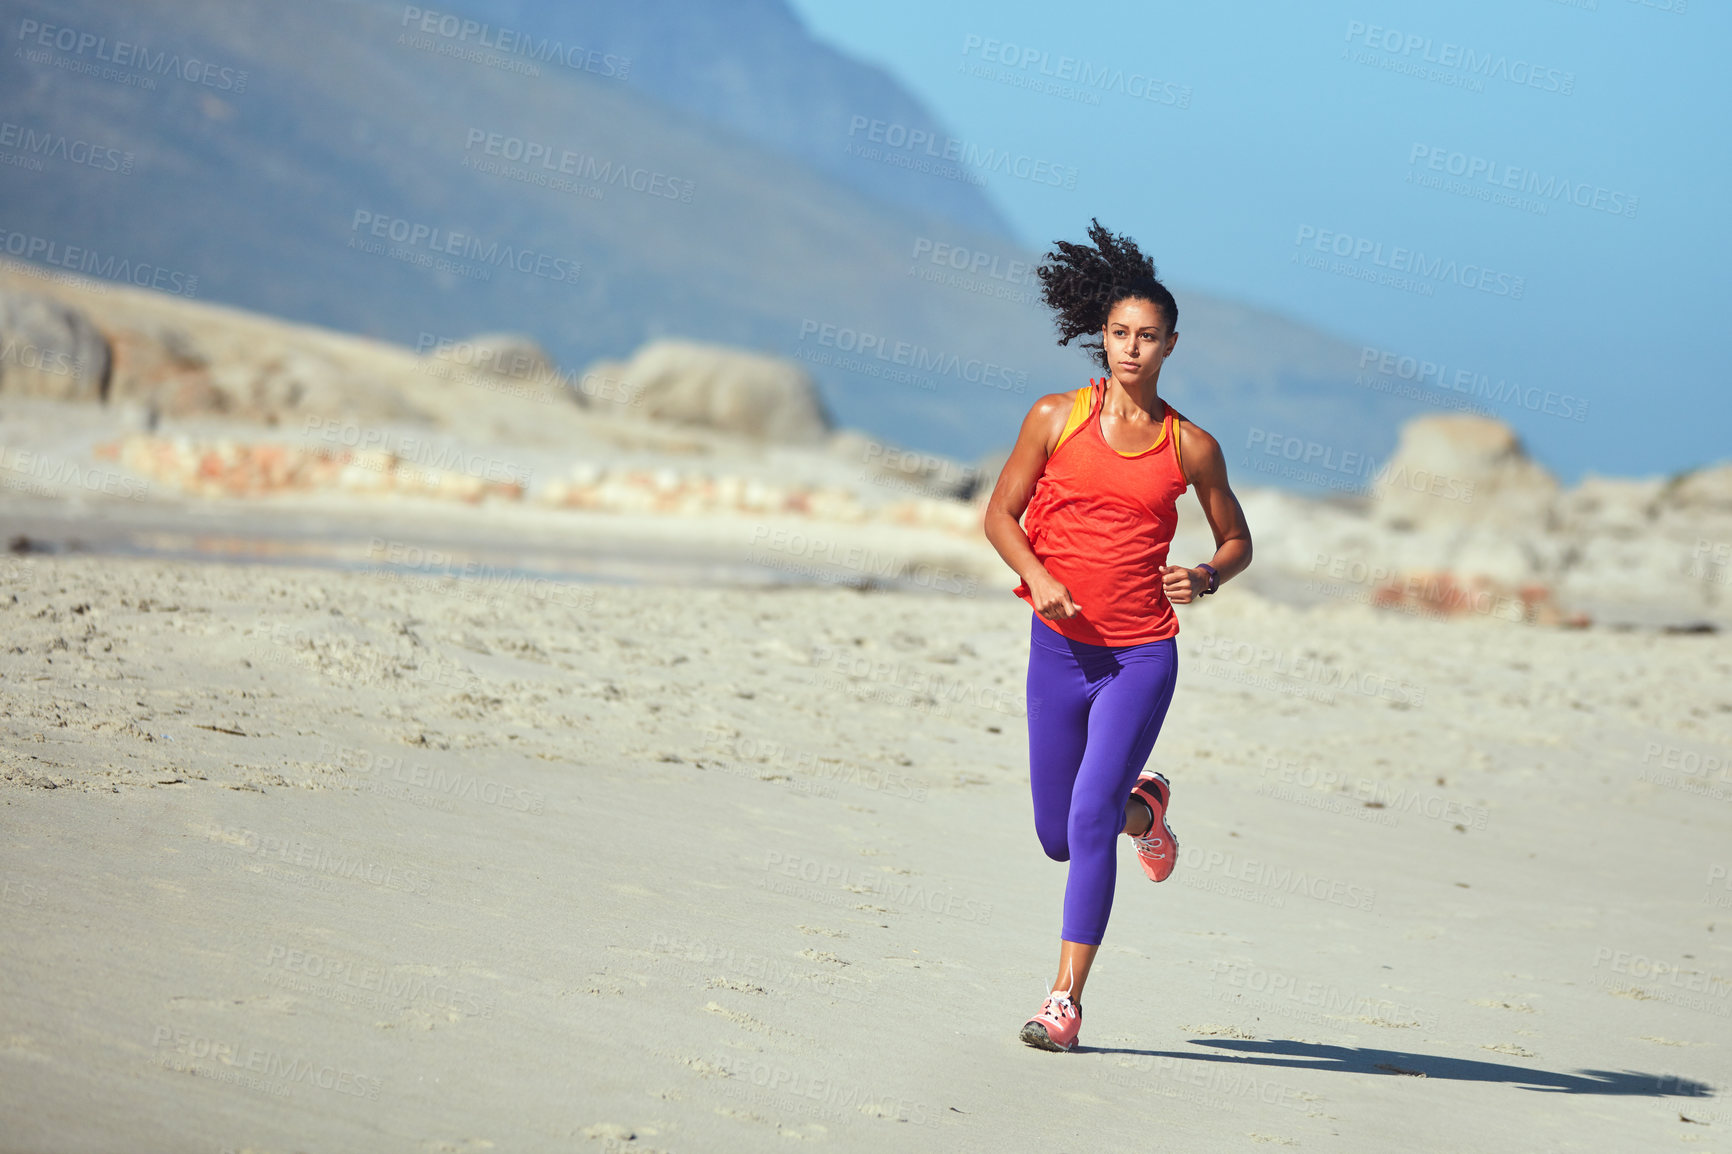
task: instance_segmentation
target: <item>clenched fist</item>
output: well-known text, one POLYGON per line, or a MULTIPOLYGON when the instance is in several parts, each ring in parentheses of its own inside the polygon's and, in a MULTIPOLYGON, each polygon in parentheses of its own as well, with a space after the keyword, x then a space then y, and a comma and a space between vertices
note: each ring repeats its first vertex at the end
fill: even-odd
POLYGON ((1176 604, 1184 604, 1192 602, 1208 587, 1209 579, 1207 572, 1201 569, 1189 569, 1181 566, 1167 565, 1161 568, 1161 578, 1164 591, 1169 600, 1176 604))

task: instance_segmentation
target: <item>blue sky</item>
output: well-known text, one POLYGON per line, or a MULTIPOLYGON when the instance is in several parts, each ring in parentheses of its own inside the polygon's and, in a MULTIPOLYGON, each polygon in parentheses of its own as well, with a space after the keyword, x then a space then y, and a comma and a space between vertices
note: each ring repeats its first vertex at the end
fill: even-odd
POLYGON ((1281 310, 1355 342, 1440 368, 1419 384, 1503 382, 1541 410, 1510 416, 1536 457, 1563 476, 1665 474, 1732 457, 1732 416, 1721 344, 1732 293, 1727 193, 1732 190, 1732 15, 1707 0, 1466 0, 1461 3, 1184 4, 1100 0, 1078 5, 930 0, 791 0, 818 37, 886 69, 927 103, 954 136, 1077 170, 1075 190, 994 175, 989 190, 1029 246, 1080 236, 1089 215, 1138 238, 1171 282, 1281 310), (1586 399, 1587 417, 1577 422, 1565 397, 1586 399))

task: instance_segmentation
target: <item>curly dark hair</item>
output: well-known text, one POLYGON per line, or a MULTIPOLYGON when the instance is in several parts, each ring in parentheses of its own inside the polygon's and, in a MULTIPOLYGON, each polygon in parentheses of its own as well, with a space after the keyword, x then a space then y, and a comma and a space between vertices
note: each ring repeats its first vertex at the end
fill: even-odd
POLYGON ((1100 335, 1113 306, 1125 299, 1148 300, 1162 311, 1169 332, 1176 330, 1178 311, 1174 297, 1158 278, 1154 264, 1129 237, 1112 233, 1092 217, 1088 233, 1092 244, 1084 245, 1059 240, 1035 271, 1040 280, 1043 302, 1054 312, 1060 345, 1068 345, 1078 337, 1094 337, 1080 342, 1080 347, 1091 351, 1103 368, 1109 368, 1100 335))

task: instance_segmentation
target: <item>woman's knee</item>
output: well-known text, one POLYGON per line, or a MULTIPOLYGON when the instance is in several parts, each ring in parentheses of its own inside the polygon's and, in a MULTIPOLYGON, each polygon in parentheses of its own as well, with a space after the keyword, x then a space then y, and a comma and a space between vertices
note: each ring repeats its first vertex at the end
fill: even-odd
POLYGON ((1037 822, 1036 831, 1044 852, 1052 860, 1063 862, 1070 859, 1069 843, 1065 829, 1061 826, 1057 828, 1037 822))
POLYGON ((1066 844, 1082 847, 1089 846, 1113 846, 1123 829, 1124 817, 1122 802, 1109 807, 1099 807, 1098 812, 1075 809, 1069 817, 1066 834, 1066 844))

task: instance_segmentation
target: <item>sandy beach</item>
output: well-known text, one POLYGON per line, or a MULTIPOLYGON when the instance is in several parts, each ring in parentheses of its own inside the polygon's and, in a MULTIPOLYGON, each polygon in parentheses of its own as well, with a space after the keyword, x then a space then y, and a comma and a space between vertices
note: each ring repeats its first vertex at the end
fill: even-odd
POLYGON ((1064 868, 1041 856, 1030 825, 1022 684, 1030 617, 1000 579, 967 596, 824 589, 541 584, 130 558, 19 555, 3 563, 4 808, 0 1108, 7 1150, 757 1151, 798 1140, 833 1150, 1113 1149, 1338 1149, 1545 1150, 1723 1149, 1732 1000, 1728 650, 1714 634, 1548 629, 1479 617, 1442 623, 1350 604, 1286 607, 1239 589, 1182 612, 1180 689, 1153 761, 1174 780, 1181 867, 1153 888, 1124 853, 1114 919, 1090 988, 1079 1053, 1042 1054, 1016 1042, 1052 968, 1064 868))
POLYGON ((519 1, 0 0, 11 46, 0 81, 0 1154, 1252 1154, 1732 1154, 1732 455, 1720 318, 1732 237, 1722 203, 1726 13, 1684 0, 1230 10, 1206 5, 1116 7, 519 1), (1177 867, 1155 885, 1128 840, 1100 852, 1152 732, 1177 867), (1017 583, 1054 607, 1045 566, 1083 613, 1074 636, 1143 647, 1106 681, 1100 654, 1053 654, 1017 583), (1031 723, 1046 843, 1082 862, 1066 918, 1067 866, 1042 852, 1029 776, 1031 723), (1079 1046, 1053 998, 1054 1033, 1021 1036, 1051 992, 1082 1003, 1079 1046), (1164 643, 1187 570, 1170 710, 1164 643))

